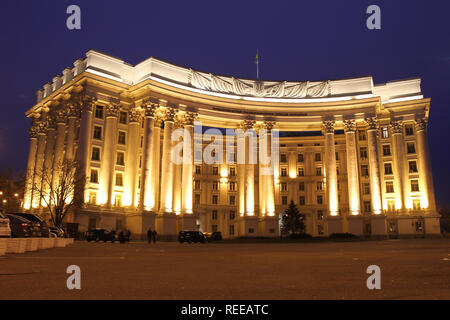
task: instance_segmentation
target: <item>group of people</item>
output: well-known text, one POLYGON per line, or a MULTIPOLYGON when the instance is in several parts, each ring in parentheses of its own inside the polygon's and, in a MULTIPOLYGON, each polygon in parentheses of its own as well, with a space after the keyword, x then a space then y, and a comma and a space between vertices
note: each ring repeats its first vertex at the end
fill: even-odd
POLYGON ((156 244, 157 234, 156 230, 155 230, 152 231, 150 227, 147 232, 147 237, 148 243, 152 243, 152 240, 154 244, 155 242, 156 244))

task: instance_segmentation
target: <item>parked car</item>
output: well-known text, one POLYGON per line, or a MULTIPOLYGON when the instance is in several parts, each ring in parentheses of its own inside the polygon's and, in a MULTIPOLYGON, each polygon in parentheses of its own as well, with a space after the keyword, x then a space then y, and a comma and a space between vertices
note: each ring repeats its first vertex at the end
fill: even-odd
POLYGON ((88 230, 85 234, 85 237, 88 242, 94 241, 97 242, 102 241, 106 242, 110 240, 113 244, 116 239, 116 235, 115 231, 109 231, 105 229, 102 229, 98 228, 96 229, 92 229, 88 230))
POLYGON ((39 236, 44 237, 50 237, 50 233, 48 223, 44 220, 42 219, 38 216, 34 214, 26 213, 14 213, 14 214, 22 217, 34 223, 39 225, 41 235, 39 236))
POLYGON ((35 226, 32 222, 22 217, 12 214, 7 214, 6 216, 8 217, 10 221, 11 235, 12 237, 17 238, 29 237, 34 236, 38 233, 39 233, 39 227, 35 226))
POLYGON ((203 233, 199 231, 181 231, 179 232, 178 241, 181 243, 187 242, 190 243, 194 242, 195 243, 205 243, 206 241, 205 237, 203 233))
POLYGON ((10 221, 7 216, 4 215, 3 212, 0 211, 0 237, 11 237, 11 234, 10 221))
POLYGON ((65 237, 65 233, 63 229, 62 228, 54 227, 49 227, 50 234, 52 234, 56 237, 63 238, 65 237))
POLYGON ((221 241, 222 239, 222 237, 221 232, 207 232, 209 233, 204 233, 204 235, 207 241, 210 242, 217 241, 221 241))
POLYGON ((118 239, 120 243, 130 242, 130 236, 131 234, 129 230, 121 230, 118 234, 118 239))

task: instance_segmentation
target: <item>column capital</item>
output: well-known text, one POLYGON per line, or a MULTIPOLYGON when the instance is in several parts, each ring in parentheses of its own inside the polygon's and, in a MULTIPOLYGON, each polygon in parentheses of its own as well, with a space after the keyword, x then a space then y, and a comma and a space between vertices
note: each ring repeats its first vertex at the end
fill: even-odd
POLYGON ((157 109, 159 108, 159 103, 156 102, 150 99, 147 99, 143 101, 141 105, 141 108, 145 110, 145 117, 154 117, 157 109))
POLYGON ((39 131, 39 124, 38 122, 33 120, 31 127, 29 129, 30 139, 36 139, 38 135, 39 131))
POLYGON ((120 105, 112 104, 108 104, 106 107, 106 118, 117 118, 119 114, 120 109, 120 105))
POLYGON ((392 134, 399 134, 403 133, 403 122, 401 121, 397 121, 391 120, 390 125, 390 129, 391 127, 392 134))
POLYGON ((344 131, 347 133, 348 132, 355 132, 356 128, 356 121, 352 119, 350 120, 344 120, 343 123, 344 127, 344 131))
POLYGON ((322 126, 322 131, 324 134, 329 133, 333 133, 334 135, 335 121, 333 120, 324 120, 322 126))
POLYGON ((37 125, 37 130, 36 128, 38 135, 46 135, 47 133, 47 122, 45 121, 39 121, 37 125))
POLYGON ((68 114, 67 109, 59 109, 56 113, 55 118, 56 116, 56 123, 59 124, 65 124, 67 121, 68 114))
POLYGON ((248 130, 253 129, 254 125, 255 127, 256 121, 254 120, 243 120, 238 126, 238 128, 245 130, 248 130))
POLYGON ((68 118, 80 118, 81 116, 81 109, 80 105, 73 103, 68 103, 68 108, 67 115, 68 113, 68 118))
POLYGON ((184 124, 187 125, 193 126, 195 121, 198 117, 198 113, 192 112, 186 112, 184 115, 184 124))
POLYGON ((133 108, 130 108, 128 114, 129 112, 129 122, 132 123, 138 123, 140 121, 141 117, 141 113, 139 109, 140 108, 135 107, 131 107, 133 108))
POLYGON ((379 122, 377 117, 367 117, 369 118, 365 118, 365 121, 368 126, 368 130, 377 130, 379 122))
POLYGON ((54 113, 52 111, 52 114, 49 114, 47 118, 47 130, 55 130, 56 128, 56 118, 54 113))
POLYGON ((425 131, 427 129, 428 123, 428 119, 426 118, 420 118, 415 120, 416 131, 425 131))
POLYGON ((164 111, 164 120, 167 121, 174 122, 175 116, 177 114, 178 110, 172 107, 166 107, 164 111))
POLYGON ((163 120, 163 118, 160 114, 156 114, 154 118, 154 127, 156 127, 160 128, 163 120))
POLYGON ((275 121, 264 121, 263 124, 263 129, 267 130, 268 134, 269 132, 270 134, 273 129, 276 123, 275 121))

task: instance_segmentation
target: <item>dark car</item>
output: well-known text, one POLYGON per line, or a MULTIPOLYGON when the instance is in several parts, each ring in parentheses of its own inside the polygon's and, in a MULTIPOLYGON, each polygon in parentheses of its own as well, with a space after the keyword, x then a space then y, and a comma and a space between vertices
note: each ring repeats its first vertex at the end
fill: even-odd
POLYGON ((113 244, 116 239, 116 235, 115 231, 110 231, 103 229, 91 229, 86 232, 85 237, 88 242, 95 241, 95 242, 104 241, 104 242, 111 241, 113 244))
POLYGON ((221 241, 222 239, 222 237, 221 232, 213 232, 211 233, 204 233, 205 237, 208 242, 217 241, 221 241))
POLYGON ((26 219, 22 217, 12 214, 5 215, 9 218, 10 222, 11 233, 11 237, 18 238, 30 237, 33 236, 33 232, 39 232, 39 231, 38 227, 34 226, 33 227, 33 223, 26 219))
POLYGON ((40 230, 40 236, 43 237, 50 237, 50 234, 49 227, 46 221, 42 219, 38 216, 34 214, 26 213, 13 213, 16 215, 24 218, 39 226, 40 230))
POLYGON ((198 231, 181 231, 179 232, 178 241, 181 243, 187 242, 190 243, 194 242, 195 243, 205 243, 206 240, 205 237, 202 232, 198 231))

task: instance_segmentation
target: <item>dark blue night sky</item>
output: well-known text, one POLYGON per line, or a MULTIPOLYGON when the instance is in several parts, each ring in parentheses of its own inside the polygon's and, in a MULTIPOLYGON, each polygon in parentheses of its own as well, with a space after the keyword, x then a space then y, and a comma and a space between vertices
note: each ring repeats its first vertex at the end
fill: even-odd
POLYGON ((256 78, 255 59, 256 49, 259 49, 261 78, 273 80, 323 80, 372 75, 376 83, 421 76, 424 96, 432 98, 430 129, 431 153, 438 203, 450 205, 450 142, 450 91, 450 46, 449 35, 450 1, 439 0, 417 1, 367 1, 363 0, 281 1, 162 1, 50 0, 42 1, 17 0, 0 2, 0 30, 2 42, 0 53, 1 68, 0 87, 1 96, 0 131, 0 170, 10 167, 25 169, 28 146, 28 121, 23 113, 35 103, 35 91, 69 66, 91 48, 119 57, 132 64, 136 64, 152 56, 180 65, 213 73, 246 78, 256 78), (66 8, 72 4, 80 5, 82 14, 82 28, 79 32, 66 29, 66 8), (366 8, 374 3, 381 7, 382 29, 377 32, 366 29, 366 8))

